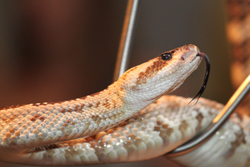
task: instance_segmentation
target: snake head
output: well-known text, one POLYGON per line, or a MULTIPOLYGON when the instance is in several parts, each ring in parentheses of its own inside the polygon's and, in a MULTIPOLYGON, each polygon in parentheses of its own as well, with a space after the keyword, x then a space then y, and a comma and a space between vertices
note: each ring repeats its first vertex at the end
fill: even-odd
POLYGON ((147 62, 137 66, 125 72, 118 80, 121 86, 120 93, 124 100, 127 104, 131 104, 133 107, 138 106, 142 107, 144 105, 151 103, 156 100, 164 94, 171 92, 178 88, 193 71, 200 65, 201 59, 197 54, 200 52, 197 46, 189 44, 163 53, 159 56, 147 62))

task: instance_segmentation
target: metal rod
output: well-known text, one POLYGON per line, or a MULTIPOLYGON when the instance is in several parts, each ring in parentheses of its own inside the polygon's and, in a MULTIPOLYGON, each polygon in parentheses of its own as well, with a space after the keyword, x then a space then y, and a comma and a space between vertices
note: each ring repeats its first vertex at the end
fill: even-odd
POLYGON ((166 154, 168 156, 176 156, 184 154, 189 152, 196 148, 201 144, 211 137, 229 117, 233 112, 238 105, 247 94, 250 90, 250 75, 249 75, 240 86, 230 99, 223 109, 213 120, 212 125, 210 125, 208 129, 203 133, 199 135, 190 141, 184 144, 172 151, 166 154))
POLYGON ((129 0, 127 6, 125 18, 121 37, 120 44, 117 57, 116 65, 115 69, 114 76, 113 80, 116 81, 125 71, 127 67, 127 63, 129 58, 129 52, 130 52, 132 36, 134 28, 136 16, 137 11, 138 7, 139 0, 129 0))

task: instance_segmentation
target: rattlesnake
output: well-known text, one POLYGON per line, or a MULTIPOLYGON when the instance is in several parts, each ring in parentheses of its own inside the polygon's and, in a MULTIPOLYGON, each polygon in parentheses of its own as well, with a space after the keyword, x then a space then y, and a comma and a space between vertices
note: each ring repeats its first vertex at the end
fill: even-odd
MULTIPOLYGON (((220 111, 223 105, 208 100, 202 99, 194 106, 188 106, 189 99, 173 96, 161 96, 174 90, 179 87, 190 74, 197 68, 202 59, 197 55, 200 51, 195 45, 186 45, 164 53, 154 59, 133 68, 124 73, 120 78, 106 89, 100 92, 81 98, 62 102, 29 104, 25 105, 6 108, 0 111, 0 160, 14 163, 38 165, 77 165, 92 164, 135 161, 149 159, 164 154, 191 138, 206 127, 217 113, 220 111)), ((233 132, 237 133, 241 132, 241 140, 234 145, 234 147, 248 144, 248 136, 247 132, 243 131, 238 124, 232 124, 237 127, 233 132)), ((229 151, 233 156, 237 148, 229 151)), ((185 156, 184 159, 178 159, 179 162, 185 163, 185 156)), ((189 163, 191 166, 194 161, 189 163)))

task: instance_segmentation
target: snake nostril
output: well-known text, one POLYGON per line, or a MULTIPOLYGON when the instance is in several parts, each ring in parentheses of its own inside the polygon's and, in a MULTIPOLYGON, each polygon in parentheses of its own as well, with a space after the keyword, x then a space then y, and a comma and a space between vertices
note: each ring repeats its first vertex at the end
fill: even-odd
POLYGON ((185 59, 182 55, 181 60, 183 60, 184 62, 185 59))

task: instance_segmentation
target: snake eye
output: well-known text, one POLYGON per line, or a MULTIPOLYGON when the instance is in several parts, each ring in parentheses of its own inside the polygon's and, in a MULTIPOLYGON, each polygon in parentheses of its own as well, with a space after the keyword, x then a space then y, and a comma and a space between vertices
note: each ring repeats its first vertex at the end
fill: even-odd
POLYGON ((172 58, 172 53, 170 52, 171 53, 167 52, 166 53, 162 53, 161 56, 162 60, 171 60, 172 58))

